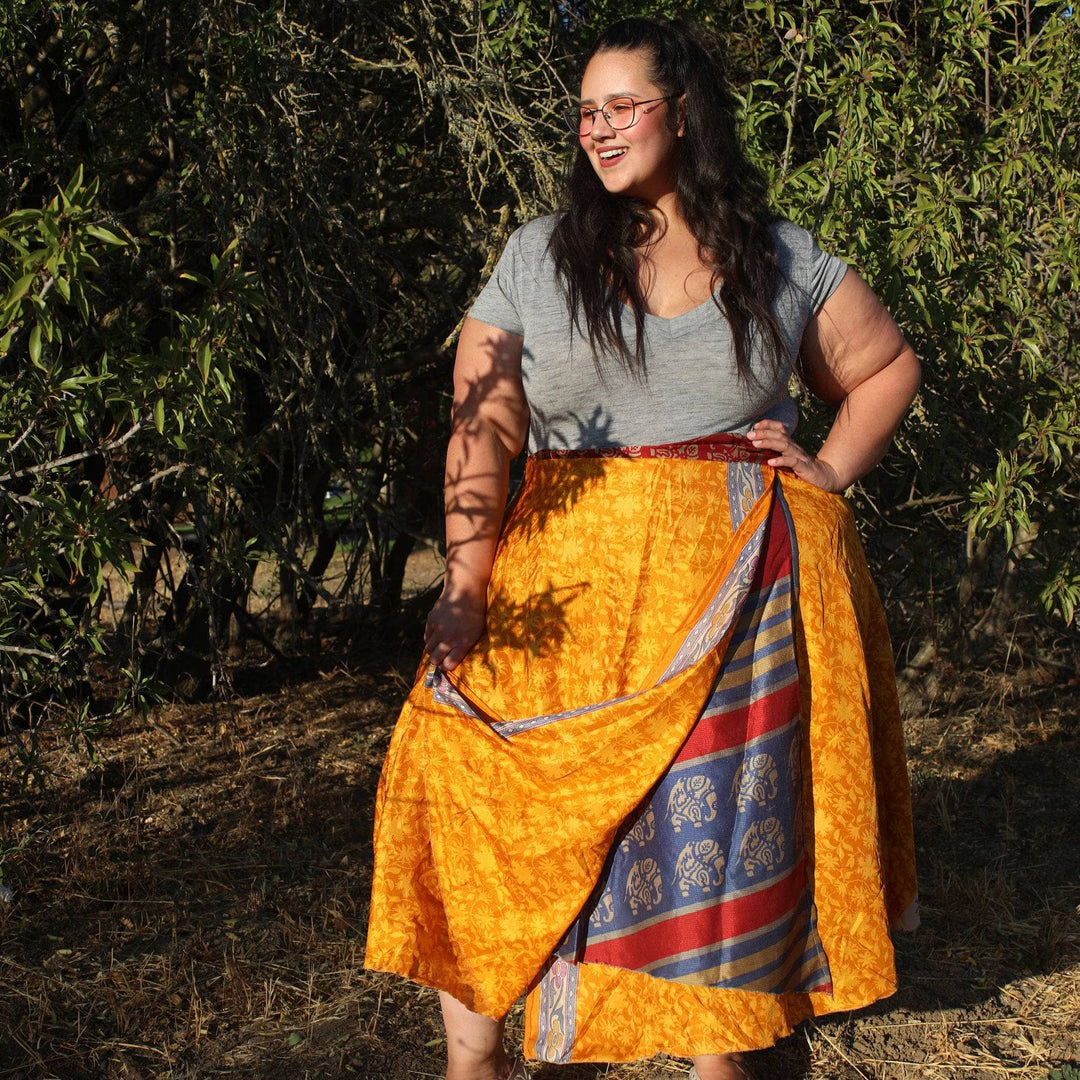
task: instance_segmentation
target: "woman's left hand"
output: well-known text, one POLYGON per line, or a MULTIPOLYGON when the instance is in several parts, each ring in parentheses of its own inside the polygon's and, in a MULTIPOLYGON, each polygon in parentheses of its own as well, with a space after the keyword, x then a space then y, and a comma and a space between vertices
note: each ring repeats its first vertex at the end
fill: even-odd
POLYGON ((828 492, 840 493, 842 489, 838 475, 832 466, 806 451, 791 438, 785 426, 777 420, 763 420, 757 422, 747 436, 755 447, 776 452, 777 456, 767 460, 767 464, 773 467, 790 469, 796 476, 817 486, 828 492))

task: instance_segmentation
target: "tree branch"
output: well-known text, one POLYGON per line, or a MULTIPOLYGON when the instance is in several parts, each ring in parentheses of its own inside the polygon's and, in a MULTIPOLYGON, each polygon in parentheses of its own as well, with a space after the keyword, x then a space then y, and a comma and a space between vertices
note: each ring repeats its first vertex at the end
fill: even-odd
POLYGON ((182 463, 159 471, 121 495, 112 500, 109 504, 110 509, 120 506, 131 499, 141 491, 167 476, 179 473, 188 470, 191 466, 187 463, 182 463))
POLYGON ((0 644, 0 652, 39 657, 55 662, 59 662, 62 658, 59 654, 33 648, 7 645, 0 644))
POLYGON ((5 483, 25 477, 51 471, 60 468, 107 453, 123 445, 142 429, 143 421, 138 421, 121 437, 101 446, 54 460, 27 467, 8 474, 0 475, 0 484, 5 483))

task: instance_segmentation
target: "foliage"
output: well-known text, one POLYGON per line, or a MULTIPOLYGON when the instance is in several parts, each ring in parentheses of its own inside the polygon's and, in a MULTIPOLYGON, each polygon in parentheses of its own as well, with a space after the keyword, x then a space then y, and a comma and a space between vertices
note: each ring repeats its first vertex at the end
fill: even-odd
POLYGON ((887 3, 854 10, 832 3, 804 4, 800 10, 761 5, 757 17, 777 30, 780 50, 765 76, 752 82, 745 94, 747 132, 773 171, 777 204, 860 268, 889 306, 925 362, 924 390, 890 471, 870 478, 865 493, 886 517, 932 519, 912 552, 959 582, 971 568, 980 536, 997 543, 1004 583, 1011 584, 1016 561, 1026 557, 1042 571, 1035 578, 1044 606, 1071 623, 1080 595, 1080 567, 1076 553, 1080 386, 1072 361, 1077 341, 1075 298, 1080 206, 1080 95, 1077 88, 1078 35, 1075 21, 1053 2, 1026 6, 994 0, 974 7, 938 2, 904 15, 887 3))
MULTIPOLYGON (((213 680, 230 621, 242 613, 254 559, 267 552, 282 563, 282 613, 299 617, 298 600, 313 599, 337 534, 345 530, 362 540, 346 581, 368 576, 356 564, 363 557, 393 608, 393 570, 410 548, 426 485, 413 474, 429 470, 440 398, 416 394, 417 376, 433 363, 469 288, 467 244, 443 250, 434 230, 447 208, 462 203, 437 152, 446 124, 430 107, 417 107, 421 84, 393 26, 312 4, 304 11, 260 13, 246 5, 40 3, 5 9, 0 34, 10 59, 1 88, 5 165, 0 184, 18 212, 7 220, 9 300, 4 348, 10 370, 25 370, 6 397, 10 468, 24 488, 5 488, 23 509, 22 540, 51 571, 20 611, 7 607, 8 658, 21 658, 7 691, 32 725, 53 705, 74 700, 87 716, 86 661, 103 648, 141 684, 155 672, 162 692, 204 693, 213 680), (98 620, 106 564, 129 574, 137 563, 136 594, 121 613, 121 634, 108 640, 98 620), (60 275, 31 266, 41 245, 23 235, 38 221, 75 247, 60 275), (56 183, 66 183, 74 161, 94 180, 73 182, 78 205, 49 202, 56 183), (321 509, 332 480, 349 512, 326 525, 321 509), (23 620, 27 603, 51 613, 37 631, 23 620), (99 271, 107 233, 126 245, 99 271), (303 536, 321 539, 315 562, 299 558, 303 536), (48 503, 25 487, 30 476, 50 485, 48 503), (79 598, 56 606, 61 585, 79 598)), ((4 561, 9 598, 36 570, 7 549, 4 561)))
POLYGON ((1076 21, 1053 2, 938 0, 913 8, 893 0, 689 3, 401 0, 376 7, 299 0, 288 7, 172 0, 163 4, 29 0, 0 12, 0 203, 11 207, 0 234, 0 450, 0 661, 5 708, 33 725, 55 712, 79 739, 124 698, 91 701, 86 668, 99 653, 141 693, 204 694, 220 683, 229 634, 253 633, 279 654, 318 636, 315 600, 350 614, 358 635, 387 630, 398 612, 404 560, 418 538, 436 539, 449 351, 464 311, 512 226, 555 205, 570 142, 557 117, 579 75, 577 59, 598 27, 625 14, 686 15, 722 33, 743 105, 746 141, 773 179, 776 205, 854 263, 891 306, 925 363, 925 390, 890 462, 864 482, 859 496, 871 510, 871 555, 905 569, 911 594, 950 583, 954 627, 995 633, 1020 601, 1023 580, 1067 623, 1080 603, 1075 294, 1080 200, 1076 21), (247 599, 255 561, 269 556, 281 567, 274 626, 249 617, 247 599), (135 591, 107 634, 100 619, 110 573, 131 575, 135 591), (345 565, 336 585, 325 576, 335 551, 345 565))
POLYGON ((73 738, 87 739, 94 729, 85 671, 92 654, 104 652, 102 627, 96 616, 110 567, 124 574, 132 570, 130 545, 139 508, 165 488, 186 501, 191 490, 213 488, 227 475, 234 357, 246 339, 247 312, 257 301, 250 275, 234 267, 232 250, 211 259, 211 275, 186 274, 206 291, 202 301, 185 313, 171 310, 171 330, 147 350, 132 315, 103 291, 103 261, 109 269, 131 241, 100 222, 97 181, 85 182, 81 168, 42 208, 17 210, 0 221, 4 290, 0 297, 0 446, 5 470, 0 477, 0 665, 0 696, 7 718, 18 717, 33 731, 50 712, 58 712, 73 738))
POLYGON ((1048 1076, 1047 1080, 1080 1080, 1080 1067, 1069 1063, 1066 1063, 1051 1070, 1048 1076))

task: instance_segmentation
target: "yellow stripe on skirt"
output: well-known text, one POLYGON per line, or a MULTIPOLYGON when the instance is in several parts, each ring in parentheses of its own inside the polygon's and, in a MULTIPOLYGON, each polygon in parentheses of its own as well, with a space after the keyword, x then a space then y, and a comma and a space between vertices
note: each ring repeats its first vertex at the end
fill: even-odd
MULTIPOLYGON (((473 1010, 497 1018, 537 982, 553 951, 589 900, 620 829, 668 768, 698 720, 724 660, 724 641, 677 675, 665 676, 679 646, 734 572, 747 541, 771 511, 774 472, 759 465, 764 490, 734 529, 728 498, 728 463, 721 461, 574 457, 529 461, 521 490, 506 517, 489 588, 487 632, 458 669, 443 679, 418 678, 393 735, 377 798, 375 862, 366 964, 448 992, 473 1010), (558 718, 503 734, 491 726, 536 717, 558 718)), ((910 800, 890 647, 883 615, 846 501, 786 475, 780 480, 798 543, 796 638, 807 768, 802 810, 818 932, 832 973, 832 993, 760 993, 673 982, 605 964, 578 963, 572 1042, 562 1060, 617 1062, 665 1052, 682 1056, 768 1046, 808 1016, 860 1007, 891 993, 896 985, 889 926, 912 921, 916 894, 910 800)), ((538 1002, 534 990, 526 1007, 526 1052, 535 1054, 538 1002)))

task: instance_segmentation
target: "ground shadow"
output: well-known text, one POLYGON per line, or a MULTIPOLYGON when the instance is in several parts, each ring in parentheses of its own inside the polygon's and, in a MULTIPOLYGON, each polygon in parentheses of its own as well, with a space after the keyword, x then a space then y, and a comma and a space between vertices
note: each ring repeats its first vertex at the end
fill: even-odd
MULTIPOLYGON (((0 838, 18 851, 4 861, 4 881, 14 899, 0 908, 0 1074, 27 1080, 79 1079, 372 1077, 394 1080, 438 1075, 444 1050, 435 993, 362 968, 376 780, 398 707, 407 692, 415 656, 405 663, 329 673, 310 683, 243 699, 228 710, 197 706, 164 708, 148 722, 123 726, 101 744, 104 768, 77 773, 59 748, 53 763, 69 776, 42 796, 2 789, 0 838)), ((1009 995, 1026 979, 1045 978, 1080 962, 1080 870, 1074 837, 1080 834, 1080 721, 1048 687, 990 721, 950 714, 910 724, 924 927, 897 940, 901 991, 858 1015, 828 1018, 752 1058, 761 1080, 797 1080, 820 1068, 813 1056, 832 1044, 855 1062, 896 1058, 898 1030, 919 1031, 924 1018, 973 1018, 984 1025, 1017 1009, 1009 995)), ((540 1068, 542 1080, 675 1076, 660 1066, 540 1068)), ((1080 1058, 1063 1040, 1046 1051, 1054 1061, 1080 1058)), ((909 1061, 929 1051, 910 1042, 901 1048, 909 1061)), ((1002 1042, 1002 1062, 1021 1052, 1002 1042)), ((520 1038, 520 1011, 511 1018, 513 1037, 520 1038)), ((858 1076, 838 1059, 837 1076, 858 1076)))

